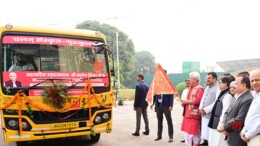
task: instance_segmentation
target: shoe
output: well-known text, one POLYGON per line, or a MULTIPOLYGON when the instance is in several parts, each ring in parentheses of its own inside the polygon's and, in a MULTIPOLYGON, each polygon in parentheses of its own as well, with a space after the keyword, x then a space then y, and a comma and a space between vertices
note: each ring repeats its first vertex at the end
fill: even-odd
POLYGON ((200 143, 200 145, 208 145, 208 141, 206 140, 205 139, 203 143, 200 143))
POLYGON ((140 136, 140 134, 138 133, 132 133, 133 136, 140 136))
POLYGON ((185 142, 185 139, 184 139, 179 142, 183 143, 185 142))
POLYGON ((160 137, 158 137, 154 140, 157 141, 163 139, 160 137))
POLYGON ((171 137, 168 142, 170 143, 174 141, 173 140, 171 137))
POLYGON ((149 131, 145 131, 141 133, 145 134, 143 135, 149 135, 149 131))

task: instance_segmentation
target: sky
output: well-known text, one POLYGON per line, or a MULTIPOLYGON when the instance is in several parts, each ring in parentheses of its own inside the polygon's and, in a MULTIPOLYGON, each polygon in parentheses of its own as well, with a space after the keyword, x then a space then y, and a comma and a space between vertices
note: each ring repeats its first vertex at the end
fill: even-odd
POLYGON ((74 28, 77 24, 87 20, 96 20, 102 23, 107 23, 126 33, 134 43, 136 51, 150 51, 158 63, 170 73, 180 73, 182 70, 182 61, 196 61, 201 62, 201 70, 208 66, 216 67, 216 71, 223 71, 214 63, 220 61, 237 60, 244 59, 259 58, 260 38, 260 1, 256 0, 219 0, 215 1, 211 0, 142 0, 67 0, 9 0, 7 1, 1 1, 0 18, 0 25, 4 25, 7 23, 23 25, 31 25, 66 28, 74 28))

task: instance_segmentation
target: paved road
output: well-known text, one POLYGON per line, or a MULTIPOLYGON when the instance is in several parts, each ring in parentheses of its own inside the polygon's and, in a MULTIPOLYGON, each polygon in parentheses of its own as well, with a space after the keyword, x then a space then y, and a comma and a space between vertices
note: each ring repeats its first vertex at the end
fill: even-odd
MULTIPOLYGON (((106 133, 102 134, 99 142, 95 144, 89 144, 86 137, 69 138, 65 139, 52 140, 38 141, 30 144, 30 146, 54 146, 52 145, 59 146, 87 146, 85 145, 94 146, 148 146, 146 145, 155 146, 159 146, 164 145, 162 146, 173 145, 184 146, 185 144, 179 142, 182 138, 182 133, 180 129, 182 118, 181 113, 182 115, 182 108, 179 102, 176 100, 172 113, 174 128, 174 143, 168 143, 168 134, 167 123, 164 117, 164 129, 163 133, 162 140, 158 141, 153 141, 156 137, 157 129, 157 122, 156 115, 154 111, 149 109, 148 114, 150 126, 150 136, 142 135, 136 138, 130 134, 135 131, 135 113, 131 103, 127 103, 127 105, 123 106, 117 106, 114 108, 113 121, 113 130, 111 134, 106 133)), ((1 131, 0 146, 17 146, 13 143, 7 145, 3 142, 2 135, 1 131)), ((144 124, 142 120, 141 127, 144 130, 144 124)))

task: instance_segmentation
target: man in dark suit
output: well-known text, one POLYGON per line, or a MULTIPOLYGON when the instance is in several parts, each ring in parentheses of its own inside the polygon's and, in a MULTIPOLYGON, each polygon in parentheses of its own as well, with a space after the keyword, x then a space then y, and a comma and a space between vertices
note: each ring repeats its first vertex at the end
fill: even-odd
POLYGON ((144 76, 141 74, 140 73, 137 77, 137 81, 140 84, 136 85, 135 98, 134 105, 134 109, 136 112, 136 129, 135 133, 132 133, 133 136, 139 136, 140 134, 139 135, 141 120, 141 116, 142 114, 144 119, 145 125, 145 131, 142 133, 145 135, 149 135, 149 124, 148 120, 147 111, 148 101, 147 103, 146 98, 149 88, 148 84, 147 84, 142 80, 144 80, 144 76))
MULTIPOLYGON (((153 101, 155 105, 155 111, 157 116, 158 124, 157 138, 155 140, 157 141, 161 139, 162 138, 163 124, 163 113, 165 116, 167 121, 168 127, 169 142, 173 142, 173 125, 172 121, 171 114, 172 109, 174 100, 173 99, 173 94, 159 94, 154 96, 153 101)), ((151 107, 152 109, 152 106, 151 107)))
POLYGON ((15 72, 12 72, 9 74, 10 80, 6 81, 5 84, 6 87, 22 87, 22 83, 21 82, 16 80, 17 76, 15 72))
MULTIPOLYGON (((157 138, 154 140, 156 141, 160 140, 162 138, 163 124, 163 113, 165 116, 167 121, 168 127, 169 142, 173 142, 173 125, 172 121, 171 114, 172 109, 174 100, 173 98, 173 94, 161 94, 157 95, 154 95, 153 100, 153 106, 152 104, 150 108, 152 109, 152 108, 155 103, 155 111, 157 116, 158 124, 157 138)), ((167 73, 166 71, 165 69, 165 73, 167 73)))
POLYGON ((233 102, 229 108, 227 110, 224 116, 224 126, 220 128, 220 132, 221 130, 227 137, 227 141, 229 145, 230 146, 247 146, 247 143, 242 140, 240 136, 240 133, 243 127, 245 119, 253 98, 252 94, 250 92, 250 83, 249 76, 244 74, 242 74, 237 76, 235 81, 236 89, 236 94, 233 102))

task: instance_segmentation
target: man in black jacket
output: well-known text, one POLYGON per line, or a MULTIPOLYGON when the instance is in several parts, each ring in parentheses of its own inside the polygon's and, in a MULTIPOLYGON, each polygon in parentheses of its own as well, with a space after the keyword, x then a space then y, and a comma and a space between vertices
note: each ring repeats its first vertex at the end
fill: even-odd
MULTIPOLYGON (((154 95, 153 100, 153 106, 152 104, 150 108, 152 109, 152 108, 155 103, 155 111, 157 116, 158 124, 157 138, 154 140, 156 141, 160 140, 162 138, 163 124, 163 113, 165 116, 167 121, 168 127, 169 142, 173 142, 173 125, 172 121, 171 114, 172 109, 174 100, 173 98, 173 94, 157 94, 159 95, 154 95)), ((167 73, 166 70, 165 73, 167 73)))
POLYGON ((147 84, 143 81, 144 77, 143 75, 139 74, 137 77, 137 81, 140 84, 136 85, 135 98, 134 105, 134 109, 136 112, 136 129, 135 133, 132 133, 133 136, 139 136, 140 134, 139 135, 141 120, 141 116, 142 114, 144 119, 145 125, 145 131, 142 133, 145 135, 149 135, 149 124, 148 120, 147 111, 148 101, 147 103, 146 98, 149 88, 148 84, 147 84))

